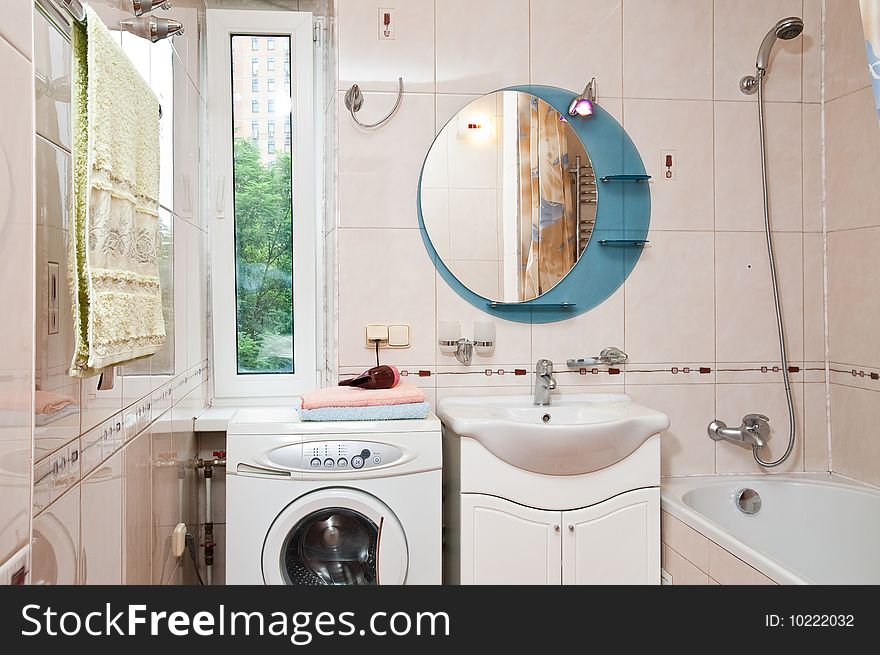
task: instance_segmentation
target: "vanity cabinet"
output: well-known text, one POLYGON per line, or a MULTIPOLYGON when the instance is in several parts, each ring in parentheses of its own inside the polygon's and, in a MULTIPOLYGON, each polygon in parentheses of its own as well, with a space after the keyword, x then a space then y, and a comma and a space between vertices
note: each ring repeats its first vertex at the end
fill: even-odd
POLYGON ((658 584, 660 559, 659 518, 660 491, 656 486, 627 492, 585 508, 560 511, 536 509, 493 496, 466 493, 461 495, 461 584, 658 584))
POLYGON ((562 582, 561 553, 561 512, 534 509, 496 497, 477 494, 464 494, 462 498, 462 557, 461 584, 514 584, 557 585, 562 582))

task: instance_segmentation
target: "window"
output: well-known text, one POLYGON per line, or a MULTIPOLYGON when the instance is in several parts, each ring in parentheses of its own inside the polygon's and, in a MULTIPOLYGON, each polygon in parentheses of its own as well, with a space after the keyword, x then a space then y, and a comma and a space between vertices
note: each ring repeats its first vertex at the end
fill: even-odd
POLYGON ((255 77, 253 78, 252 79, 252 85, 251 83, 252 91, 255 93, 259 91, 259 78, 255 77))
POLYGON ((257 38, 252 38, 251 41, 251 51, 255 51, 259 49, 259 39, 257 38))
POLYGON ((290 135, 291 133, 291 120, 289 116, 285 118, 284 125, 284 130, 286 135, 290 135))
POLYGON ((275 61, 274 57, 269 57, 267 60, 267 70, 270 71, 274 71, 275 69, 275 61))
POLYGON ((208 96, 211 160, 218 163, 211 171, 210 189, 227 189, 211 201, 220 201, 225 219, 212 223, 212 308, 214 319, 214 383, 217 397, 292 396, 316 386, 318 366, 316 339, 321 318, 317 301, 316 258, 320 256, 315 208, 316 187, 314 123, 312 18, 309 13, 208 9, 208 96), (274 58, 266 58, 266 67, 252 64, 251 75, 244 71, 242 76, 256 77, 266 104, 261 109, 259 100, 252 97, 251 110, 232 94, 245 81, 237 78, 230 63, 234 54, 251 39, 257 39, 259 52, 273 49, 290 52, 292 74, 279 85, 278 73, 268 76, 267 71, 274 68, 274 58), (278 144, 278 120, 284 120, 286 144, 289 125, 297 124, 295 153, 278 144), (273 115, 272 121, 255 120, 260 109, 273 115))
POLYGON ((251 70, 252 76, 257 76, 259 73, 259 59, 257 58, 252 58, 251 61, 251 70))

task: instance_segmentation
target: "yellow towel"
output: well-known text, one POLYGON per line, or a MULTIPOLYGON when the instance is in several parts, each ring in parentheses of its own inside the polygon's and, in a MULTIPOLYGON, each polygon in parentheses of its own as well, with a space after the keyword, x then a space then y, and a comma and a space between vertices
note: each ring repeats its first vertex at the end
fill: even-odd
POLYGON ((94 11, 86 7, 86 23, 73 25, 74 228, 70 240, 70 276, 75 308, 76 346, 70 374, 77 377, 96 375, 102 368, 153 354, 164 343, 165 333, 158 273, 159 101, 94 11))

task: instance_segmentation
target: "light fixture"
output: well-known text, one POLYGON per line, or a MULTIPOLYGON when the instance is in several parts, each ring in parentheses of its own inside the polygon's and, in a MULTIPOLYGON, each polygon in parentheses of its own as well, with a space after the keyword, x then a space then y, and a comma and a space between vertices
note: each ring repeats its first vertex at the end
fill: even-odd
POLYGON ((461 140, 473 142, 491 142, 494 132, 493 120, 490 116, 482 114, 473 114, 471 115, 463 115, 459 117, 457 137, 461 140))
POLYGON ((570 104, 568 112, 570 116, 577 116, 586 117, 594 114, 594 105, 597 95, 597 82, 594 76, 587 84, 581 94, 575 97, 570 104))
POLYGON ((132 12, 137 16, 141 16, 154 10, 158 9, 167 10, 171 8, 172 4, 171 0, 131 0, 132 12))
POLYGON ((167 37, 184 34, 185 29, 182 23, 173 19, 160 18, 150 15, 140 16, 140 17, 122 20, 118 23, 121 29, 131 33, 142 38, 147 39, 154 43, 167 37))

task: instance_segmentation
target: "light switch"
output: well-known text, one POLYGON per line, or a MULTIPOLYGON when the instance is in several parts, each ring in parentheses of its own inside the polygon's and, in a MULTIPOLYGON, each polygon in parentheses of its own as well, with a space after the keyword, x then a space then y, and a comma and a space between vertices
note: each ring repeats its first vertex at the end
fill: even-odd
POLYGON ((408 347, 410 344, 410 329, 409 325, 403 325, 400 324, 388 326, 388 347, 408 347))

